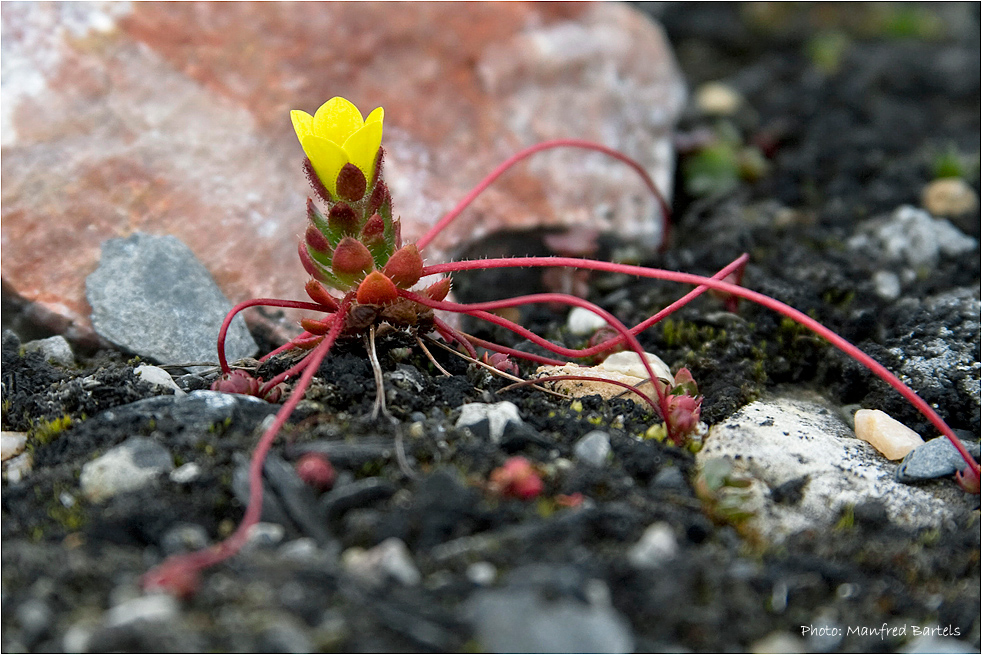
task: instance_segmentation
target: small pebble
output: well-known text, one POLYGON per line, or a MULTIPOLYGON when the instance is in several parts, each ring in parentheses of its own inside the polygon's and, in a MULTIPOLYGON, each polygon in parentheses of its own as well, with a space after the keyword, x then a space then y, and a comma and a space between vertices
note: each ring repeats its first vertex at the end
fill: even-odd
MULTIPOLYGON (((638 354, 631 351, 621 351, 608 356, 599 366, 600 369, 610 372, 619 373, 643 379, 649 379, 649 376, 638 354)), ((674 379, 667 364, 656 355, 649 353, 644 354, 656 377, 670 382, 674 379)))
POLYGON ((210 537, 204 527, 198 524, 180 523, 169 529, 161 539, 161 547, 165 554, 169 555, 200 550, 208 546, 210 537))
POLYGON ((70 344, 63 336, 58 335, 49 338, 36 340, 23 345, 25 352, 31 352, 35 351, 40 352, 46 361, 54 363, 64 367, 69 367, 74 366, 75 362, 74 354, 70 344))
POLYGON ((750 652, 757 654, 783 653, 794 654, 806 652, 801 639, 795 635, 783 632, 774 632, 763 638, 758 640, 751 644, 750 648, 750 652))
POLYGON ((356 547, 350 548, 342 554, 342 564, 347 571, 371 586, 381 586, 389 576, 407 587, 418 585, 422 576, 413 561, 406 544, 400 539, 392 537, 367 550, 356 547))
POLYGON ((485 561, 471 563, 467 568, 466 573, 467 579, 478 585, 485 586, 492 584, 497 576, 497 570, 495 566, 489 562, 485 561))
POLYGON ((599 329, 607 326, 606 320, 602 317, 590 310, 582 307, 574 307, 570 312, 568 317, 566 326, 570 333, 577 336, 589 336, 595 333, 599 329))
POLYGON ((187 484, 199 478, 201 474, 201 468, 196 462, 189 462, 182 465, 171 472, 169 477, 172 482, 179 484, 187 484))
POLYGON ((179 614, 178 601, 172 596, 168 594, 153 594, 127 600, 112 608, 107 612, 105 622, 108 627, 117 627, 131 624, 139 621, 146 622, 161 622, 177 618, 179 614))
POLYGON ((741 95, 728 85, 714 81, 705 83, 696 89, 694 96, 694 104, 701 113, 712 116, 731 116, 738 111, 743 102, 741 95))
POLYGON ((250 527, 247 532, 246 542, 243 549, 258 548, 270 548, 276 546, 282 541, 285 534, 285 530, 283 526, 277 523, 259 522, 250 527))
POLYGON ((628 561, 637 568, 655 568, 678 555, 678 545, 673 528, 666 522, 656 522, 648 527, 639 540, 628 550, 628 561))
POLYGON ((855 431, 857 437, 869 443, 889 460, 901 460, 911 451, 924 443, 922 439, 917 433, 880 410, 861 409, 855 413, 855 431))
POLYGON ((954 217, 976 212, 979 205, 979 199, 974 189, 964 179, 952 177, 935 180, 926 185, 922 193, 922 206, 934 216, 954 217))
POLYGON ((143 380, 159 387, 172 390, 174 396, 183 396, 187 394, 173 379, 167 371, 157 366, 145 365, 140 365, 134 369, 134 372, 143 380))
POLYGON ((172 470, 173 466, 172 458, 168 450, 151 439, 144 437, 132 437, 120 445, 112 449, 100 457, 84 464, 79 479, 83 495, 92 502, 100 502, 120 493, 139 489, 149 484, 160 474, 172 470))
POLYGON ((506 425, 510 422, 521 424, 522 420, 517 406, 507 400, 495 404, 479 403, 469 403, 461 406, 460 415, 455 425, 456 428, 475 426, 483 421, 487 420, 489 424, 490 435, 492 442, 499 443, 504 435, 506 425))
POLYGON ((892 272, 880 270, 873 275, 873 281, 875 285, 877 295, 886 300, 895 300, 901 295, 901 282, 899 276, 892 272))
MULTIPOLYGON (((904 458, 900 465, 896 470, 895 476, 897 481, 907 483, 949 476, 966 467, 966 463, 954 446, 947 438, 942 436, 931 440, 911 450, 904 458)), ((962 440, 963 444, 972 456, 976 458, 980 458, 980 443, 962 440)))
POLYGON ((23 453, 3 463, 3 475, 5 480, 11 484, 15 484, 26 478, 33 468, 33 461, 31 453, 23 453))
POLYGON ((606 462, 611 450, 609 434, 600 430, 595 430, 588 433, 577 442, 574 447, 574 453, 578 459, 590 465, 597 467, 603 466, 606 462))
POLYGON ((21 453, 25 448, 27 436, 26 433, 20 432, 4 431, 0 433, 0 460, 5 461, 21 453))

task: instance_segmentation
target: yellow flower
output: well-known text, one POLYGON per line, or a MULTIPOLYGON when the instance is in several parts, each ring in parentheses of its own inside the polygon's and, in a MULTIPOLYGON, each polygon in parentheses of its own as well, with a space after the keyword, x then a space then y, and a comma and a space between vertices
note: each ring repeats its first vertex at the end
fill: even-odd
POLYGON ((336 185, 338 174, 345 164, 351 163, 360 169, 370 186, 373 178, 376 156, 381 143, 384 112, 381 107, 375 108, 365 120, 358 109, 349 101, 340 97, 334 97, 323 104, 313 116, 301 110, 291 110, 291 120, 304 151, 318 176, 333 197, 337 196, 336 185))

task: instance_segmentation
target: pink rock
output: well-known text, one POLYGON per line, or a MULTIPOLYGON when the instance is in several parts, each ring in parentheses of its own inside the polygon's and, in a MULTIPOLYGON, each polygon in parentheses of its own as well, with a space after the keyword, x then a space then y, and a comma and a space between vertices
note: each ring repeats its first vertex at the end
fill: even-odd
MULTIPOLYGON (((497 164, 520 148, 548 138, 571 137, 598 140, 640 159, 663 189, 670 189, 672 152, 667 137, 684 99, 684 87, 661 30, 636 11, 618 4, 242 3, 6 4, 2 15, 4 74, 3 96, 2 227, 4 293, 29 301, 33 319, 80 342, 94 338, 84 297, 84 278, 96 268, 101 242, 138 231, 178 236, 195 252, 233 302, 259 296, 302 298, 306 276, 296 258, 296 239, 304 228, 304 200, 310 193, 301 169, 302 152, 290 126, 289 109, 313 110, 332 95, 346 96, 366 112, 379 104, 386 109, 386 174, 407 241, 418 237, 497 164)), ((423 253, 431 263, 443 260, 492 230, 575 225, 617 232, 629 239, 656 245, 660 230, 654 205, 631 170, 596 153, 543 152, 504 177, 423 253)))

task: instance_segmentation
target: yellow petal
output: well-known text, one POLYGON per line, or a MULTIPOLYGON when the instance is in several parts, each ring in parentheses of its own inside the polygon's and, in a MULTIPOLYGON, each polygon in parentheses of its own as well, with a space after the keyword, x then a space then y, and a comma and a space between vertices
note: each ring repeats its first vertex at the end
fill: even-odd
POLYGON ((366 124, 372 122, 383 122, 384 116, 384 111, 382 107, 379 107, 374 110, 366 117, 365 122, 366 124))
POLYGON ((301 110, 292 110, 290 114, 292 123, 298 138, 301 142, 305 136, 312 133, 313 116, 301 110))
POLYGON ((348 162, 348 157, 342 148, 329 140, 314 134, 310 134, 301 139, 301 144, 316 173, 333 198, 336 196, 336 182, 338 174, 343 166, 348 162))
POLYGON ((364 124, 361 114, 357 108, 349 101, 340 97, 334 97, 323 104, 316 112, 313 118, 313 134, 327 139, 340 146, 357 130, 364 124))
POLYGON ((367 123, 348 138, 345 142, 343 148, 350 161, 358 167, 365 175, 368 185, 372 181, 376 156, 381 143, 383 127, 381 121, 373 121, 367 123))

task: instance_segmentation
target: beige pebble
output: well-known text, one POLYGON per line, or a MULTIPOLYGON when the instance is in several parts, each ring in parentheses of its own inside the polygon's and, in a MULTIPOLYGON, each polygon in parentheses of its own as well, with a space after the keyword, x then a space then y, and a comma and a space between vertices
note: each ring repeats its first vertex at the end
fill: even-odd
POLYGON ((743 98, 731 86, 718 82, 707 82, 699 87, 695 93, 694 99, 696 107, 704 114, 714 116, 730 116, 736 113, 743 102, 743 98))
MULTIPOLYGON (((613 373, 618 373, 642 379, 649 379, 649 376, 640 356, 636 353, 631 351, 620 351, 609 356, 596 368, 613 373)), ((649 353, 643 353, 656 377, 668 381, 672 381, 673 377, 667 364, 656 355, 649 353)))
POLYGON ((18 454, 24 450, 26 443, 26 433, 21 432, 4 431, 0 433, 0 460, 5 461, 18 454))
POLYGON ((889 460, 899 460, 906 456, 911 450, 924 443, 922 439, 917 433, 880 410, 861 409, 855 413, 855 432, 857 437, 869 443, 889 460))
POLYGON ((933 181, 926 185, 922 194, 922 205, 931 215, 948 217, 964 215, 976 211, 979 204, 979 199, 974 189, 961 178, 941 178, 933 181))

